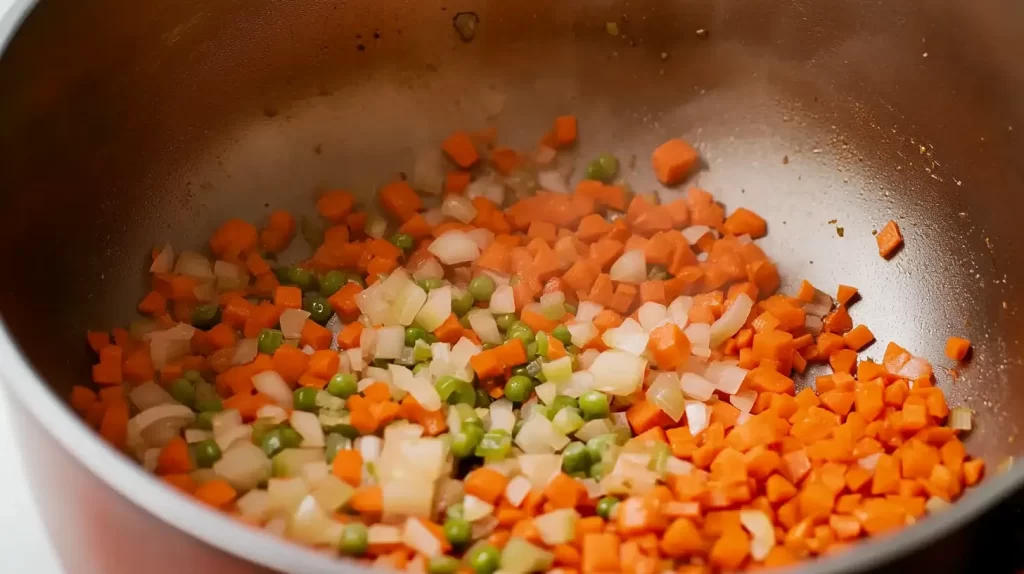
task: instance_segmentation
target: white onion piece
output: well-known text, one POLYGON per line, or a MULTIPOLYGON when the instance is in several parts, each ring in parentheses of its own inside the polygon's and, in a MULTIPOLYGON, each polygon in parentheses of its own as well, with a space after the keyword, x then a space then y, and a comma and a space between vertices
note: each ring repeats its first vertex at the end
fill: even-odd
POLYGON ((749 371, 734 365, 719 362, 710 364, 704 373, 704 377, 715 385, 717 389, 727 394, 732 395, 738 392, 749 371))
POLYGON ((955 430, 968 431, 972 430, 973 426, 972 422, 973 416, 973 411, 966 407, 953 407, 949 413, 949 427, 955 430))
POLYGON ((152 381, 148 381, 137 386, 128 393, 128 399, 140 412, 163 404, 174 405, 180 404, 165 389, 158 384, 152 381))
POLYGON ((177 261, 174 267, 174 273, 180 275, 184 275, 200 279, 214 279, 214 274, 211 263, 205 256, 193 251, 183 251, 178 257, 177 261))
POLYGON ((241 289, 247 286, 249 278, 245 271, 238 265, 224 261, 217 260, 213 266, 213 270, 216 281, 216 287, 219 292, 241 289))
POLYGON ((384 280, 380 282, 380 295, 386 302, 391 302, 401 294, 407 286, 414 283, 407 271, 403 268, 398 268, 388 275, 384 280))
POLYGON ((550 320, 560 320, 565 314, 564 301, 565 303, 565 294, 561 291, 555 291, 543 294, 540 299, 539 304, 540 313, 550 320))
POLYGON ((687 424, 692 436, 696 436, 706 428, 709 424, 710 414, 708 406, 704 402, 698 401, 693 401, 687 400, 685 410, 687 418, 687 424))
POLYGON ((468 319, 471 327, 483 343, 501 344, 503 341, 494 317, 489 311, 481 309, 473 309, 468 314, 468 319))
POLYGON ((220 433, 214 433, 214 439, 220 449, 223 451, 238 441, 251 441, 253 429, 251 425, 240 425, 220 433))
POLYGON ((172 246, 169 244, 165 244, 158 255, 153 261, 149 270, 152 273, 169 273, 172 271, 174 263, 174 254, 172 246))
POLYGON ((757 392, 751 389, 747 389, 738 392, 730 396, 729 402, 735 407, 743 413, 749 413, 756 401, 758 395, 757 392))
POLYGON ((671 475, 688 475, 692 473, 695 468, 693 464, 689 462, 673 456, 667 458, 665 466, 665 473, 671 475))
POLYGON ((571 336, 571 343, 579 347, 583 347, 593 339, 599 333, 593 323, 587 322, 585 323, 575 322, 568 325, 567 328, 571 336))
POLYGON ((585 423, 575 434, 576 439, 585 442, 602 435, 616 433, 615 425, 612 422, 605 418, 591 420, 585 423))
POLYGON ((561 450, 570 442, 569 438, 558 432, 550 421, 542 415, 534 414, 521 428, 515 439, 515 443, 527 454, 547 454, 561 450))
POLYGON ((681 329, 685 329, 689 321, 689 311, 692 306, 693 298, 689 296, 680 296, 673 300, 667 308, 667 313, 668 319, 677 325, 681 329))
POLYGON ((301 337, 302 330, 311 313, 300 309, 294 309, 290 308, 284 310, 281 315, 279 321, 283 336, 287 339, 296 339, 301 337))
POLYGON ((307 495, 296 508, 288 525, 287 536, 300 542, 313 545, 335 545, 340 542, 344 525, 328 517, 320 507, 316 498, 311 495, 307 495))
POLYGON ((289 421, 291 426, 304 438, 300 447, 323 447, 325 442, 323 431, 316 414, 304 411, 294 410, 291 414, 289 421))
POLYGON ((745 509, 740 511, 739 519, 743 527, 751 534, 750 553, 752 558, 757 561, 764 560, 776 543, 775 532, 772 520, 761 510, 745 509))
POLYGON ((368 528, 367 537, 369 544, 388 545, 401 543, 402 539, 402 530, 395 526, 377 523, 372 525, 368 528))
POLYGON ((644 330, 638 330, 625 329, 621 327, 609 329, 602 335, 602 340, 608 347, 625 351, 637 355, 643 354, 647 347, 649 342, 649 336, 644 330))
POLYGON ((548 381, 536 386, 534 390, 538 399, 546 405, 550 405, 554 400, 558 393, 558 387, 555 383, 548 381))
POLYGON ((427 558, 432 558, 442 553, 441 542, 431 531, 426 528, 421 520, 414 518, 408 518, 405 522, 402 537, 403 544, 408 547, 416 551, 427 558))
POLYGON ((514 427, 516 420, 513 410, 513 404, 504 398, 491 403, 489 407, 490 414, 488 430, 505 430, 511 433, 514 427))
POLYGON ((184 438, 188 444, 193 444, 204 440, 213 439, 214 434, 210 431, 200 429, 186 428, 184 431, 184 438))
POLYGON ((523 454, 518 457, 519 465, 521 473, 529 482, 533 489, 541 490, 545 489, 550 482, 561 470, 562 461, 561 456, 553 454, 523 454))
MULTIPOLYGON (((595 380, 593 374, 585 370, 573 372, 568 382, 561 387, 561 393, 571 397, 578 397, 588 391, 593 389, 595 380)), ((595 348, 593 357, 600 353, 595 348)), ((582 366, 584 370, 590 365, 582 366)))
POLYGON ((950 507, 950 503, 940 497, 932 496, 925 502, 925 508, 929 514, 937 513, 947 509, 950 507))
POLYGON ((446 285, 443 287, 431 290, 427 295, 426 301, 417 314, 415 320, 422 328, 430 332, 438 328, 451 314, 451 305, 452 295, 450 286, 446 285))
POLYGON ((474 522, 491 514, 494 510, 494 506, 472 495, 466 495, 463 501, 464 509, 463 518, 470 522, 474 522))
POLYGON ((600 391, 615 395, 625 396, 631 394, 640 386, 646 365, 646 361, 635 355, 624 351, 612 349, 601 353, 595 360, 589 369, 595 379, 595 388, 600 391))
POLYGON ((147 333, 143 339, 150 341, 150 356, 155 368, 159 369, 164 367, 167 363, 181 358, 191 352, 191 340, 196 329, 190 325, 180 323, 169 329, 147 333))
POLYGON ((353 494, 355 489, 351 486, 332 475, 328 475, 316 486, 310 494, 316 499, 321 508, 328 512, 334 512, 344 505, 353 494))
POLYGON ((680 381, 682 391, 689 397, 701 401, 707 401, 713 396, 716 389, 714 384, 702 376, 692 373, 682 373, 680 381))
POLYGON ((392 327, 383 327, 377 330, 377 335, 376 342, 373 353, 375 359, 397 359, 401 357, 404 348, 405 336, 404 328, 398 326, 392 327))
POLYGON ((428 248, 429 252, 437 257, 442 264, 452 265, 474 261, 480 256, 480 250, 476 243, 463 232, 458 230, 449 230, 433 241, 428 248))
POLYGON ((687 241, 689 245, 695 245, 703 236, 711 231, 708 226, 700 225, 693 225, 682 230, 682 234, 687 241))
MULTIPOLYGON (((534 155, 534 162, 540 165, 548 165, 555 159, 557 152, 555 149, 545 145, 539 145, 534 155)), ((539 173, 538 178, 539 180, 539 173)))
POLYGON ((494 241, 495 235, 492 231, 484 228, 476 228, 467 232, 467 236, 475 242, 481 251, 485 250, 494 241))
POLYGON ((640 284, 647 280, 647 269, 645 256, 643 250, 632 250, 623 254, 612 266, 609 273, 612 280, 632 284, 640 284))
POLYGON ((382 486, 382 494, 384 515, 388 517, 409 516, 428 517, 431 511, 433 500, 433 486, 425 488, 426 478, 405 477, 405 478, 387 481, 382 486))
POLYGON ((265 490, 255 489, 248 492, 239 498, 236 502, 240 515, 245 518, 259 522, 264 520, 269 510, 269 495, 265 490))
POLYGON ((637 311, 639 322, 644 331, 648 332, 657 326, 668 317, 668 312, 666 306, 660 304, 655 302, 645 302, 637 311))
POLYGON ((647 400, 665 412, 673 421, 678 422, 684 413, 685 407, 685 399, 681 390, 678 376, 674 373, 664 372, 658 374, 653 382, 646 391, 647 400))
POLYGON ((581 301, 577 309, 576 322, 581 323, 591 323, 596 316, 605 308, 602 305, 587 301, 581 301))
POLYGON ((576 521, 580 518, 576 509, 563 508, 535 517, 533 520, 542 541, 549 546, 566 543, 574 538, 576 521))
POLYGON ((915 379, 931 377, 932 373, 932 368, 930 364, 927 360, 920 357, 913 357, 903 365, 899 370, 897 374, 899 377, 913 380, 915 379))
POLYGON ((430 279, 442 279, 444 276, 444 269, 436 259, 431 258, 427 258, 422 260, 417 264, 416 268, 412 273, 412 277, 417 280, 430 279))
POLYGON ((256 374, 252 378, 253 384, 257 391, 261 392, 272 400, 279 406, 286 409, 291 409, 293 406, 293 393, 290 387, 276 371, 270 370, 256 374))
POLYGON ((600 352, 596 349, 591 348, 584 350, 582 354, 579 356, 580 366, 581 369, 589 369, 595 359, 599 356, 600 352))
POLYGON ((234 408, 219 412, 211 417, 211 427, 214 435, 221 435, 235 428, 242 426, 243 422, 240 412, 234 408))
POLYGON ((412 172, 409 183, 416 189, 432 195, 439 195, 442 191, 445 178, 446 162, 442 154, 435 148, 424 148, 417 151, 414 156, 412 172))
POLYGON ((404 287, 391 304, 390 311, 393 318, 399 325, 406 326, 411 325, 417 315, 426 301, 427 297, 427 292, 410 280, 404 287))
POLYGON ((696 323, 688 326, 683 332, 691 343, 691 354, 702 357, 708 357, 711 355, 710 342, 710 325, 702 323, 696 323))
POLYGON ((506 486, 504 493, 505 498, 514 507, 519 508, 531 490, 532 486, 529 480, 523 476, 516 476, 510 480, 506 486))
POLYGON ((217 293, 213 281, 205 281, 196 285, 193 289, 193 294, 197 301, 203 303, 210 303, 216 301, 217 297, 217 293))
POLYGON ((231 486, 240 491, 247 491, 256 487, 270 476, 271 468, 271 462, 262 449, 247 441, 238 441, 231 446, 213 466, 213 471, 219 476, 228 481, 231 486))
POLYGON ((446 216, 457 220, 463 223, 469 223, 477 216, 477 210, 469 198, 462 195, 451 194, 445 197, 441 206, 441 213, 446 216))
POLYGON ((483 350, 478 346, 467 338, 463 337, 452 347, 450 358, 450 362, 456 370, 461 370, 467 367, 471 358, 483 350))
POLYGON ((712 348, 716 348, 742 328, 753 306, 753 302, 747 294, 741 293, 725 311, 720 318, 711 325, 709 345, 712 348))
POLYGON ((504 201, 505 191, 505 185, 492 176, 478 178, 470 183, 466 190, 465 196, 471 199, 478 197, 484 197, 490 200, 497 205, 502 205, 504 201))
POLYGON ((441 213, 440 208, 434 208, 428 209, 422 213, 425 221, 430 227, 434 227, 444 222, 445 218, 441 213))
POLYGON ((516 312, 513 289, 510 285, 503 285, 496 288, 489 302, 489 311, 494 315, 512 313, 516 312))
POLYGON ((383 238, 387 230, 387 220, 381 217, 374 215, 370 215, 367 220, 365 227, 366 234, 372 238, 379 239, 383 238))
POLYGON ((381 282, 377 282, 362 291, 355 296, 355 301, 360 311, 368 317, 370 324, 378 323, 383 324, 390 321, 388 302, 382 294, 381 282))
POLYGON ((242 365, 250 363, 255 360, 258 353, 258 339, 254 338, 250 338, 239 341, 235 348, 232 358, 232 365, 242 365))
POLYGON ((437 391, 430 381, 420 377, 413 376, 411 371, 404 367, 393 364, 389 366, 393 381, 398 388, 412 395, 415 400, 426 410, 431 412, 440 410, 442 406, 442 402, 437 391))
POLYGON ((568 194, 569 190, 564 177, 558 170, 546 170, 538 172, 537 177, 538 185, 545 190, 562 194, 568 194))
POLYGON ((277 405, 264 405, 256 411, 256 418, 269 421, 275 424, 279 424, 288 419, 288 412, 283 408, 277 405))

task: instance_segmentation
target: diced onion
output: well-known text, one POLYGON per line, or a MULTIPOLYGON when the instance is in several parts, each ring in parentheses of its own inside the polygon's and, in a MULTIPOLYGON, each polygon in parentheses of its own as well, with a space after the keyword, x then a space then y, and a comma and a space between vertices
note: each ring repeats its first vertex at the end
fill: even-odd
POLYGON ((401 357, 404 348, 405 336, 405 330, 399 326, 392 327, 383 327, 377 330, 377 335, 376 342, 373 353, 375 359, 397 359, 401 357))
POLYGON ((467 236, 473 240, 482 251, 489 247, 495 238, 495 234, 490 230, 483 228, 476 228, 467 232, 467 236))
POLYGON ((399 325, 406 326, 411 325, 417 315, 426 301, 427 297, 427 293, 421 287, 410 281, 406 284, 402 290, 392 303, 390 309, 392 316, 399 325))
POLYGON ((576 521, 580 518, 578 512, 571 508, 561 508, 536 517, 532 519, 541 539, 546 545, 552 546, 569 542, 574 538, 576 521))
POLYGON ((355 296, 355 302, 362 313, 366 315, 371 323, 384 323, 390 321, 388 302, 382 292, 381 282, 377 282, 362 291, 355 296))
POLYGON ((191 349, 191 340, 196 329, 190 325, 180 323, 175 326, 161 331, 152 331, 143 337, 150 342, 150 356, 155 368, 159 369, 164 367, 169 362, 174 361, 190 353, 191 349))
POLYGON ((452 194, 448 194, 444 199, 441 206, 441 213, 446 216, 457 220, 463 223, 470 223, 476 216, 477 210, 469 198, 462 195, 452 194))
POLYGON ((583 426, 584 421, 578 409, 574 408, 563 408, 557 412, 551 421, 556 430, 560 433, 566 435, 573 434, 583 426))
POLYGON ((365 226, 365 231, 368 236, 377 239, 382 239, 387 230, 387 220, 381 217, 374 215, 370 215, 367 219, 365 226))
POLYGON ((164 404, 174 405, 179 404, 163 387, 153 381, 149 381, 139 385, 131 390, 128 394, 128 398, 131 402, 140 412, 164 404))
POLYGON ((685 399, 681 390, 678 377, 675 373, 665 372, 658 374, 654 381, 648 388, 646 392, 647 400, 665 412, 673 421, 678 422, 684 413, 685 405, 685 399))
POLYGON ((290 308, 284 310, 281 315, 279 321, 283 336, 288 339, 295 339, 300 338, 303 328, 310 315, 309 312, 299 309, 294 309, 290 308))
POLYGON ((504 493, 505 498, 514 507, 519 508, 532 488, 530 481, 523 476, 516 476, 510 480, 506 486, 504 493))
POLYGON ((449 230, 433 241, 428 248, 429 252, 437 257, 444 265, 454 265, 474 261, 480 256, 480 250, 477 244, 463 232, 458 230, 449 230))
POLYGON ((579 440, 585 442, 602 435, 611 434, 616 432, 615 427, 609 419, 602 418, 592 420, 587 422, 575 433, 575 437, 579 440))
POLYGON ((708 426, 710 417, 708 407, 704 402, 687 400, 685 410, 687 418, 687 422, 691 435, 696 436, 708 426))
POLYGON ((691 354, 702 357, 709 357, 711 353, 710 344, 710 325, 701 323, 697 323, 689 325, 684 331, 691 344, 691 354))
POLYGON ((369 544, 384 545, 391 545, 401 543, 402 539, 402 530, 395 526, 377 523, 370 526, 367 533, 367 539, 369 544))
POLYGON ((764 511, 751 509, 744 509, 739 512, 740 524, 751 534, 750 553, 752 558, 757 561, 761 561, 765 559, 776 543, 775 532, 772 521, 764 511))
POLYGON ((301 447, 323 447, 325 443, 323 430, 316 414, 304 411, 294 410, 291 414, 289 421, 292 427, 304 438, 301 447))
POLYGON ((738 392, 732 395, 729 400, 730 404, 731 404, 743 413, 749 413, 753 407, 758 395, 757 392, 751 389, 747 389, 738 392))
POLYGON ((581 301, 577 309, 576 318, 576 323, 592 323, 593 319, 605 308, 602 305, 588 301, 581 301))
POLYGON ((666 306, 660 304, 655 302, 650 301, 643 304, 637 311, 639 322, 644 331, 648 332, 657 326, 663 321, 668 318, 668 312, 666 306))
POLYGON ((724 312, 721 317, 711 324, 709 346, 712 348, 716 348, 727 339, 732 336, 742 328, 753 306, 753 302, 747 294, 741 293, 724 312))
POLYGON ((290 387, 276 371, 268 370, 252 376, 252 381, 255 388, 268 397, 281 407, 287 409, 293 408, 293 393, 290 387))
POLYGON ((399 365, 391 364, 389 368, 393 383, 400 389, 412 395, 424 410, 432 412, 440 410, 442 406, 442 401, 432 382, 423 378, 414 376, 409 369, 399 365))
POLYGON ((198 429, 186 428, 184 432, 184 438, 188 444, 192 444, 213 438, 213 434, 212 431, 198 429))
POLYGON ((973 411, 966 407, 953 407, 949 413, 949 427, 955 430, 967 431, 971 431, 973 426, 972 421, 973 415, 973 411))
POLYGON ((501 570, 502 574, 526 574, 532 572, 545 572, 549 570, 554 558, 553 554, 518 537, 513 537, 506 544, 502 551, 500 558, 501 570))
POLYGON ((193 294, 198 302, 207 303, 214 302, 217 298, 217 293, 215 289, 213 281, 203 281, 195 286, 193 289, 193 294))
POLYGON ((641 383, 646 365, 646 361, 631 353, 613 349, 601 353, 595 360, 589 370, 594 376, 596 390, 615 395, 625 396, 633 393, 641 383))
POLYGON ((441 543, 439 539, 426 527, 422 521, 415 518, 408 518, 405 523, 402 538, 405 545, 428 558, 432 558, 442 553, 441 543))
POLYGON ((418 263, 412 273, 412 277, 417 280, 430 279, 442 279, 444 276, 444 269, 436 259, 432 258, 425 258, 418 263))
POLYGON ((239 498, 236 502, 237 507, 241 516, 261 523, 265 518, 269 509, 269 495, 265 490, 255 489, 248 492, 239 498))
POLYGON ((692 306, 693 298, 689 296, 680 296, 671 302, 667 309, 668 318, 681 329, 685 329, 689 321, 689 311, 692 306))
POLYGON ((594 388, 594 377, 589 371, 575 371, 572 375, 568 382, 563 384, 561 388, 561 393, 571 397, 579 397, 584 393, 594 388))
POLYGON ((473 522, 491 514, 494 510, 494 506, 472 495, 466 495, 463 501, 464 507, 463 518, 469 522, 473 522))
POLYGON ((401 479, 385 482, 382 487, 383 511, 386 516, 413 516, 428 517, 431 511, 433 499, 433 487, 424 487, 425 478, 406 477, 401 479))
POLYGON ((257 410, 256 415, 256 419, 264 419, 270 421, 275 424, 279 424, 288 418, 288 412, 283 408, 277 405, 264 405, 257 410))
POLYGON ((486 310, 480 309, 473 309, 468 314, 468 319, 471 327, 483 343, 497 344, 501 344, 503 341, 494 317, 491 313, 486 310))
POLYGON ((732 395, 738 392, 749 371, 734 365, 717 362, 709 364, 704 374, 705 378, 714 384, 717 389, 728 394, 732 395))
POLYGON ((562 461, 560 455, 550 454, 523 454, 518 457, 519 466, 522 474, 529 482, 533 489, 542 490, 546 488, 549 483, 561 470, 562 461))
POLYGON ((237 441, 229 449, 223 452, 221 459, 214 464, 213 469, 216 474, 226 480, 237 490, 247 491, 256 487, 270 476, 271 462, 261 448, 246 441, 237 441))
POLYGON ((149 271, 152 273, 169 273, 172 271, 174 263, 174 254, 172 246, 169 244, 165 244, 158 255, 154 259, 149 271))
POLYGON ((538 399, 547 406, 552 403, 558 393, 558 386, 554 383, 549 381, 536 386, 534 390, 538 399))
POLYGON ((254 338, 250 338, 239 341, 235 348, 232 360, 232 365, 242 365, 250 363, 255 360, 258 353, 258 339, 254 338))
POLYGON ((710 228, 708 226, 700 225, 693 225, 682 230, 682 234, 687 241, 689 245, 694 245, 706 234, 710 232, 710 228))
POLYGON ((512 313, 516 311, 513 289, 510 285, 503 285, 497 287, 491 297, 489 304, 489 309, 491 313, 496 315, 512 313))
POLYGON ((897 375, 902 378, 906 378, 912 380, 923 378, 930 378, 932 375, 932 368, 930 364, 927 360, 920 357, 913 357, 903 365, 899 370, 897 375))
POLYGON ((600 352, 596 349, 591 348, 583 351, 583 353, 579 355, 580 368, 585 369, 589 369, 595 359, 599 356, 600 352))
POLYGON ((581 347, 585 345, 597 336, 598 332, 594 324, 589 322, 583 323, 579 322, 575 322, 568 325, 567 328, 571 337, 571 344, 581 347))
POLYGON ((335 512, 347 502, 354 493, 355 489, 353 487, 334 476, 329 474, 320 481, 310 494, 314 497, 322 508, 328 512, 335 512))
POLYGON ((707 401, 713 396, 716 389, 715 385, 702 376, 692 373, 686 372, 682 374, 680 381, 682 391, 689 397, 701 401, 707 401))
POLYGON ((514 427, 516 420, 513 410, 513 404, 509 401, 505 399, 500 399, 491 403, 489 407, 490 415, 490 424, 487 430, 505 430, 511 433, 514 427))
POLYGON ((647 280, 647 271, 645 253, 641 250, 632 250, 623 254, 612 266, 609 273, 612 280, 632 284, 640 284, 647 280))
POLYGON ((925 502, 925 509, 930 513, 935 513, 940 512, 949 508, 950 504, 948 501, 936 496, 932 496, 925 502))
POLYGON ((477 178, 470 183, 466 190, 465 196, 471 199, 478 197, 484 197, 490 200, 496 205, 500 205, 504 202, 505 190, 505 186, 493 176, 477 178))
POLYGON ((569 381, 572 376, 572 360, 568 355, 555 360, 547 362, 542 364, 542 371, 548 382, 558 384, 569 381))
POLYGON ((223 292, 245 288, 247 286, 249 277, 243 269, 238 265, 224 261, 217 260, 213 266, 213 271, 215 276, 216 288, 219 292, 223 292))
POLYGON ((415 322, 428 332, 435 330, 451 315, 451 305, 452 295, 450 286, 446 285, 443 287, 431 290, 427 295, 426 301, 420 309, 415 318, 415 322))
POLYGON ((570 442, 568 438, 556 430, 551 421, 539 414, 534 414, 522 427, 515 439, 515 443, 527 454, 546 454, 558 451, 570 442))
POLYGON ((564 301, 565 303, 565 294, 560 291, 555 291, 543 294, 539 302, 540 309, 540 313, 550 320, 560 320, 565 314, 564 301))
POLYGON ((173 272, 178 275, 183 275, 201 279, 214 279, 214 273, 210 261, 206 257, 199 253, 192 251, 183 251, 178 257, 173 272))
POLYGON ((606 330, 602 336, 602 341, 610 348, 617 349, 631 353, 635 355, 641 355, 647 348, 649 341, 649 335, 641 329, 633 330, 621 326, 606 330))
POLYGON ((547 170, 538 172, 537 177, 538 183, 541 188, 545 190, 563 194, 569 193, 568 187, 562 174, 556 170, 547 170))

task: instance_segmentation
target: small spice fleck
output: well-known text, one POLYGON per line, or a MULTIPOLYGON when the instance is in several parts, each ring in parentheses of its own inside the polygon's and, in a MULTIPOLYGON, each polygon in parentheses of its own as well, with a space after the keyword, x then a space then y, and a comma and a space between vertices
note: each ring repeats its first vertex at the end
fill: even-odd
POLYGON ((837 223, 838 220, 836 219, 832 219, 827 222, 829 225, 833 225, 837 223))
POLYGON ((836 227, 836 230, 837 234, 840 238, 844 237, 845 229, 842 227, 836 227))
POLYGON ((609 35, 614 36, 619 36, 619 31, 618 24, 615 22, 606 22, 606 31, 609 35))
POLYGON ((783 165, 788 165, 789 162, 788 155, 784 155, 782 162, 783 165))

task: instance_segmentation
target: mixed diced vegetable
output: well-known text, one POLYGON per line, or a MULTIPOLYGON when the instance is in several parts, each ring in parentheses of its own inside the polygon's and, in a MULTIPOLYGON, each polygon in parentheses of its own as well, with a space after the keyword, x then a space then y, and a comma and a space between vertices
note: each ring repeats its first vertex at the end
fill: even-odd
MULTIPOLYGON (((586 165, 584 177, 569 191, 576 120, 561 116, 532 155, 497 146, 492 132, 452 134, 441 147, 454 168, 417 188, 403 179, 384 185, 377 196, 387 218, 363 212, 347 191, 327 191, 315 202, 319 220, 273 211, 263 230, 237 218, 224 223, 209 240, 209 255, 165 246, 152 252, 152 289, 137 307, 143 317, 124 329, 90 332, 87 340, 97 355, 92 387, 75 386, 70 402, 104 437, 170 485, 259 528, 381 566, 433 573, 618 572, 705 571, 781 565, 840 550, 858 539, 903 527, 945 507, 982 478, 983 462, 968 456, 959 436, 973 427, 969 408, 948 408, 928 361, 890 342, 879 363, 857 356, 875 337, 849 315, 857 290, 840 284, 834 297, 805 281, 793 296, 779 294, 779 271, 755 241, 767 233, 765 220, 746 208, 727 214, 708 192, 695 188, 670 203, 630 191, 618 158, 604 153, 586 165), (313 255, 288 260, 299 225, 313 255), (830 372, 808 381, 812 363, 830 372), (425 200, 417 190, 443 195, 425 200)), ((652 169, 666 186, 683 182, 700 160, 693 146, 674 138, 652 152, 652 169)), ((892 223, 878 238, 883 256, 894 254, 899 230, 892 223)), ((945 354, 963 361, 970 342, 951 337, 945 354)), ((417 180, 429 179, 432 160, 417 160, 417 180)))

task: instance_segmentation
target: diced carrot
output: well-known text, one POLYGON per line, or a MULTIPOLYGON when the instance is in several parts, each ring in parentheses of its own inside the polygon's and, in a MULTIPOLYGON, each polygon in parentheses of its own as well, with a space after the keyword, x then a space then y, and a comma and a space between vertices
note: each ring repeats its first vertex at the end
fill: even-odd
POLYGON ((463 131, 455 131, 442 143, 442 150, 453 162, 463 169, 467 169, 473 166, 479 159, 479 154, 469 134, 463 131))
POLYGON ((566 147, 572 145, 575 141, 577 137, 577 119, 575 116, 568 115, 564 116, 559 116, 555 118, 553 131, 555 147, 566 147))
POLYGON ((697 152, 691 145, 680 139, 673 138, 656 148, 652 156, 652 166, 659 181, 667 185, 674 185, 681 182, 685 178, 698 162, 699 158, 697 152))
POLYGON ((464 481, 464 488, 465 492, 482 500, 491 504, 495 504, 498 499, 503 493, 508 483, 509 479, 502 474, 490 468, 483 467, 470 472, 466 477, 464 481))
POLYGON ((898 226, 894 221, 890 220, 880 232, 875 236, 880 256, 887 259, 892 256, 897 249, 902 245, 903 241, 902 235, 898 226))
POLYGON ((381 187, 378 193, 379 201, 386 211, 400 221, 404 222, 410 219, 423 208, 422 200, 409 184, 404 181, 396 181, 381 187))
POLYGON ((183 474, 192 471, 192 464, 190 458, 189 448, 184 438, 175 435, 161 450, 158 459, 156 470, 157 474, 183 474))
POLYGON ((766 223, 764 219, 752 211, 742 208, 738 208, 727 218, 723 224, 723 228, 725 232, 735 236, 747 235, 755 239, 762 237, 766 234, 766 223))
POLYGON ((863 325, 858 325, 843 335, 843 339, 847 347, 854 351, 859 351, 874 340, 874 336, 867 326, 863 325))
POLYGON ((956 361, 962 361, 966 356, 970 348, 970 341, 966 339, 958 337, 950 337, 947 341, 945 348, 945 355, 949 358, 956 361))
POLYGON ((218 508, 225 508, 235 500, 237 493, 233 487, 225 480, 221 479, 213 479, 200 484, 193 493, 196 498, 205 503, 218 508))
POLYGON ((342 223, 351 212, 355 204, 355 197, 350 192, 342 190, 334 190, 323 193, 317 200, 316 205, 316 209, 319 214, 333 223, 342 223))

